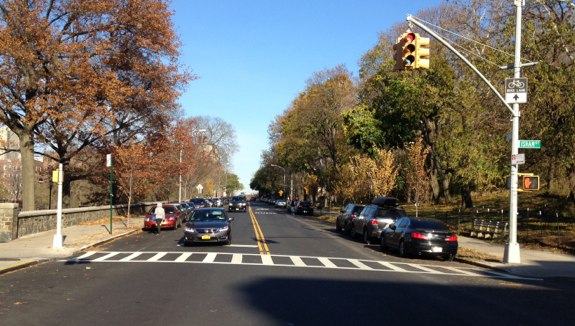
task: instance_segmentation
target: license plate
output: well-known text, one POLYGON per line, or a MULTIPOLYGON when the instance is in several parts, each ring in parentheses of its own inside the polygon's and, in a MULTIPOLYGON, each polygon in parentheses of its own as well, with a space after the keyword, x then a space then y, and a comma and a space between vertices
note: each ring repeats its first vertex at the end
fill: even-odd
POLYGON ((443 252, 442 251, 442 247, 432 247, 431 250, 432 248, 432 252, 437 253, 443 252))
POLYGON ((203 240, 210 240, 211 238, 212 237, 208 235, 204 235, 200 238, 203 240))

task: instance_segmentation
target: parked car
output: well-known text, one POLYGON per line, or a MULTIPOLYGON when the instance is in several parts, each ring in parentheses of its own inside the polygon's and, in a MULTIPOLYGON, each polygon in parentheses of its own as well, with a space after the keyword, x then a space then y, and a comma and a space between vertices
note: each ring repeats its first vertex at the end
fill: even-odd
POLYGON ((373 199, 372 204, 365 206, 358 217, 353 220, 350 233, 354 238, 361 236, 364 243, 369 244, 380 238, 382 230, 394 222, 398 219, 407 215, 403 208, 399 207, 399 200, 393 197, 377 197, 373 199))
POLYGON ((189 201, 194 204, 196 208, 209 207, 209 205, 205 198, 193 198, 189 201))
POLYGON ((182 217, 182 222, 184 222, 184 223, 188 220, 192 213, 195 207, 193 203, 189 202, 182 202, 180 203, 179 203, 185 213, 183 219, 182 217))
MULTIPOLYGON (((166 218, 161 222, 161 228, 171 229, 175 230, 182 225, 182 222, 185 215, 183 211, 178 208, 179 204, 165 204, 162 206, 164 209, 166 218)), ((155 212, 156 206, 150 208, 146 214, 144 222, 144 230, 152 230, 157 227, 156 222, 152 220, 152 216, 155 212)))
POLYGON ((441 221, 430 219, 418 219, 411 217, 403 217, 382 232, 380 243, 382 251, 389 249, 398 249, 400 257, 408 257, 414 255, 418 255, 427 254, 441 256, 446 260, 451 260, 456 256, 458 248, 458 239, 456 234, 450 230, 446 224, 441 221))
POLYGON ((242 196, 233 196, 230 200, 230 201, 228 205, 228 211, 241 211, 246 212, 247 208, 247 205, 246 198, 242 196))
POLYGON ((348 234, 351 232, 351 228, 355 219, 361 212, 365 206, 353 203, 350 203, 344 207, 336 218, 336 231, 341 233, 343 229, 343 231, 348 234))
POLYGON ((310 202, 304 201, 300 201, 298 202, 297 202, 294 209, 295 209, 295 214, 298 215, 308 215, 312 216, 314 211, 314 207, 312 203, 310 202))
POLYGON ((184 245, 196 242, 222 242, 228 245, 231 244, 232 238, 232 228, 231 221, 233 221, 233 217, 228 217, 223 208, 201 208, 194 211, 189 220, 185 225, 184 236, 184 245))

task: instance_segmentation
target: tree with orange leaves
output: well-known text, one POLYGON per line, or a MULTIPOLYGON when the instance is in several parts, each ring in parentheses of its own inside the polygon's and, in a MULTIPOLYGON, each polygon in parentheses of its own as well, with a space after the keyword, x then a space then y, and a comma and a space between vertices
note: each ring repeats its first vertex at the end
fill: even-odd
POLYGON ((141 137, 155 128, 162 132, 170 115, 177 109, 176 101, 179 89, 192 76, 180 72, 177 62, 179 42, 174 33, 167 4, 160 0, 115 0, 101 1, 79 0, 46 0, 42 1, 3 1, 0 5, 0 121, 7 125, 20 139, 23 183, 23 210, 34 210, 34 181, 33 158, 36 141, 46 144, 59 155, 54 159, 67 165, 72 158, 88 146, 101 146, 119 144, 137 135, 141 137))

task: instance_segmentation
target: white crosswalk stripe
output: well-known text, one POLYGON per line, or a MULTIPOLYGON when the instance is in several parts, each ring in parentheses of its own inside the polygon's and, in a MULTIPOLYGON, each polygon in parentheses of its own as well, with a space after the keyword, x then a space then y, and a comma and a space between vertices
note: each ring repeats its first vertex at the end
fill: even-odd
POLYGON ((466 267, 453 267, 445 265, 434 265, 354 259, 348 258, 283 255, 270 255, 248 254, 217 252, 136 252, 105 252, 91 251, 65 262, 70 263, 103 262, 111 263, 116 262, 124 263, 135 262, 169 263, 219 264, 252 265, 309 268, 321 268, 378 272, 416 273, 421 274, 446 275, 453 276, 535 280, 531 278, 526 278, 480 268, 466 267))

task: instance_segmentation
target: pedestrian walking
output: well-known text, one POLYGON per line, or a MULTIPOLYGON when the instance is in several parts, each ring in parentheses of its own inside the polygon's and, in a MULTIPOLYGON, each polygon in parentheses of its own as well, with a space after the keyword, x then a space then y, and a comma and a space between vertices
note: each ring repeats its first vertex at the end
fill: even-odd
POLYGON ((158 201, 157 206, 154 212, 156 219, 156 234, 159 234, 161 230, 161 224, 162 222, 165 218, 165 211, 163 207, 161 202, 159 202, 158 201))

